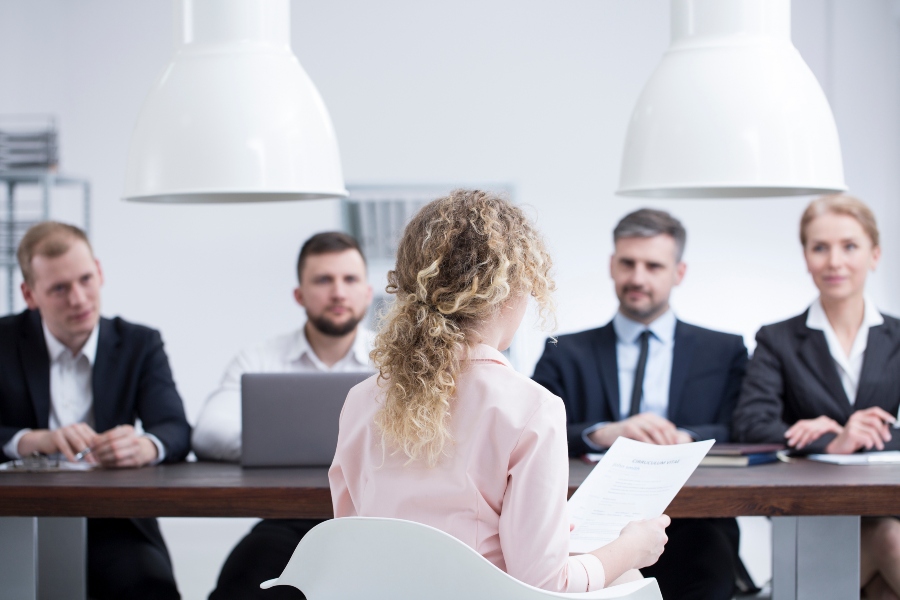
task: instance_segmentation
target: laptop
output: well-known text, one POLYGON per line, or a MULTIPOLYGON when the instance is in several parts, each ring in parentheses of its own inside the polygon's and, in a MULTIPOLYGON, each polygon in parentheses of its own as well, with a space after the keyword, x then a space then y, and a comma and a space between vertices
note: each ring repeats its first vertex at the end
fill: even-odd
POLYGON ((241 463, 242 467, 315 466, 329 466, 333 460, 337 443, 340 412, 349 390, 355 385, 373 375, 373 372, 353 372, 331 373, 312 372, 308 373, 246 373, 241 378, 242 404, 242 450, 241 463))

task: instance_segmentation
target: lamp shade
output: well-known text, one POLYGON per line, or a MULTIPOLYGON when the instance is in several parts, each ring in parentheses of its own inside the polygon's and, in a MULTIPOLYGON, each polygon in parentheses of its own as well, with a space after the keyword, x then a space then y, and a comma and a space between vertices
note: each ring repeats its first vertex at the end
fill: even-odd
POLYGON ((671 45, 643 90, 632 115, 625 142, 618 194, 629 196, 689 198, 725 198, 804 195, 846 190, 838 133, 828 102, 819 84, 790 41, 790 0, 671 0, 671 45))
POLYGON ((175 0, 176 48, 172 58, 145 101, 135 127, 128 155, 124 196, 126 200, 167 203, 241 202, 346 197, 337 143, 330 118, 321 97, 290 48, 290 0, 175 0))

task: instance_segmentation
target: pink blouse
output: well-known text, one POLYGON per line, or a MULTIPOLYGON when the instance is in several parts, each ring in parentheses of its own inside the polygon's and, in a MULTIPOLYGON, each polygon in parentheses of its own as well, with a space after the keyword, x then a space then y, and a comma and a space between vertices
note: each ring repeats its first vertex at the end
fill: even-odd
POLYGON ((468 367, 459 375, 450 428, 455 441, 435 468, 427 468, 422 460, 407 464, 407 457, 399 451, 382 450, 381 437, 373 422, 383 396, 374 376, 351 389, 342 411, 337 451, 329 475, 335 517, 366 516, 399 518, 424 523, 442 530, 465 542, 494 564, 525 583, 551 591, 583 592, 603 588, 605 579, 602 563, 592 554, 569 556, 569 521, 566 498, 568 471, 565 409, 562 401, 538 384, 516 372, 502 354, 489 346, 479 345, 471 350, 468 367))

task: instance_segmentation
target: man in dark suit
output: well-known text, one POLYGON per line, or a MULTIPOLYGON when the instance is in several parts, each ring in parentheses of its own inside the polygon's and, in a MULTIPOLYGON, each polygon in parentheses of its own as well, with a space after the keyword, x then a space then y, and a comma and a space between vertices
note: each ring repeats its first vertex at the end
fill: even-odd
MULTIPOLYGON (((182 460, 189 451, 190 431, 158 331, 117 319, 100 318, 100 290, 104 277, 84 232, 73 226, 45 221, 29 229, 19 245, 18 258, 24 281, 21 288, 29 310, 0 319, 0 446, 8 459, 36 454, 62 454, 68 461, 89 461, 103 467, 134 467, 182 460), (134 427, 137 418, 142 422, 143 433, 134 427)), ((92 598, 179 598, 168 553, 155 519, 87 519, 88 596, 92 598)))
MULTIPOLYGON (((741 336, 708 330, 677 320, 669 305, 670 290, 681 282, 687 269, 682 257, 687 234, 679 221, 662 211, 642 209, 623 217, 614 231, 615 250, 609 267, 620 304, 613 321, 600 328, 558 337, 558 344, 549 341, 532 377, 566 402, 569 450, 572 456, 605 450, 620 436, 655 444, 672 444, 712 438, 728 442, 731 414, 738 396, 748 355, 741 336)), ((659 562, 641 572, 657 578, 665 599, 727 599, 734 595, 736 580, 741 587, 752 585, 738 557, 739 531, 735 519, 675 519, 667 530, 669 541, 659 562)))

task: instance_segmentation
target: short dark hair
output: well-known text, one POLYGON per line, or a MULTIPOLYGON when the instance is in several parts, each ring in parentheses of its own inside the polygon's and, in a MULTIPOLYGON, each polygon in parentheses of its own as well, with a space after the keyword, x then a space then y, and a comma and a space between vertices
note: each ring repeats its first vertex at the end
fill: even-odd
POLYGON ((34 273, 32 267, 32 262, 35 256, 42 256, 48 258, 55 258, 68 252, 73 242, 81 241, 85 244, 93 256, 93 250, 85 232, 76 226, 55 221, 44 221, 34 225, 28 229, 18 245, 17 258, 24 280, 28 285, 32 285, 34 281, 34 273))
POLYGON ((340 252, 348 250, 355 250, 359 253, 363 260, 364 264, 366 264, 365 256, 357 240, 352 236, 347 233, 336 231, 318 233, 309 238, 302 246, 299 255, 297 263, 297 270, 298 282, 302 280, 302 273, 306 260, 309 256, 340 252))
POLYGON ((680 221, 664 211, 644 208, 630 213, 621 219, 614 229, 613 236, 614 242, 626 238, 647 238, 659 235, 670 235, 676 243, 676 256, 677 262, 681 261, 686 243, 686 231, 680 221))

